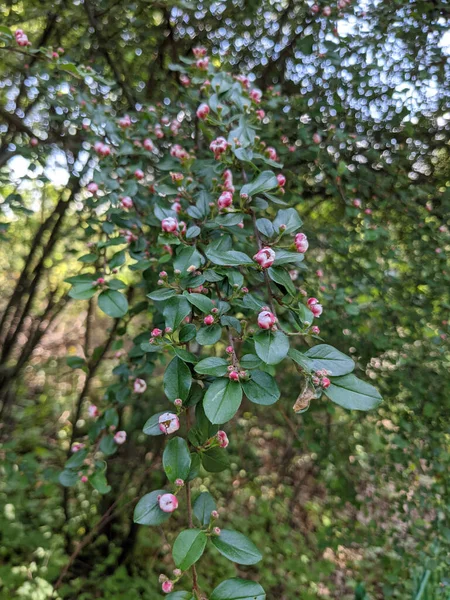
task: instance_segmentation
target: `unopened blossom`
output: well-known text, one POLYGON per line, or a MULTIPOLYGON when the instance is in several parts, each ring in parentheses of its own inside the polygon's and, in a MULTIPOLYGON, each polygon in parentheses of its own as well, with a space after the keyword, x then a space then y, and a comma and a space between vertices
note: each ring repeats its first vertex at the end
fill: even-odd
POLYGON ((217 510, 213 510, 211 513, 211 517, 215 519, 217 519, 219 516, 219 512, 217 510))
POLYGON ((138 378, 134 380, 133 388, 135 393, 141 394, 145 392, 147 388, 147 384, 146 383, 143 379, 138 378))
POLYGON ((203 320, 204 324, 208 326, 213 324, 214 322, 214 316, 212 315, 207 315, 203 320))
POLYGON ((159 337, 161 336, 163 332, 162 330, 158 328, 154 328, 151 332, 151 336, 154 337, 159 337))
POLYGON ((309 244, 307 237, 304 233, 297 233, 295 237, 295 244, 296 248, 299 253, 304 253, 308 250, 309 244))
MULTIPOLYGON (((171 593, 174 587, 174 586, 173 582, 169 581, 166 581, 162 583, 162 591, 166 593, 171 593)), ((172 511, 167 511, 170 512, 172 511)))
POLYGON ((205 57, 207 53, 207 49, 205 47, 201 46, 197 47, 196 47, 192 49, 195 58, 197 58, 197 59, 205 57))
POLYGON ((22 47, 30 46, 31 44, 27 36, 22 29, 17 29, 14 34, 17 44, 22 47))
POLYGON ((88 415, 93 418, 97 417, 99 414, 99 410, 97 406, 93 404, 90 404, 88 407, 88 415))
POLYGON ((226 151, 229 145, 227 141, 224 137, 220 136, 219 137, 212 141, 209 146, 211 151, 213 151, 214 155, 216 159, 220 158, 220 155, 226 151))
POLYGON ((82 475, 80 479, 80 480, 82 483, 86 483, 88 481, 88 477, 86 475, 82 475))
POLYGON ((71 447, 71 451, 72 453, 76 453, 77 452, 85 447, 85 444, 84 444, 80 442, 74 442, 71 447))
POLYGON ((358 207, 356 208, 360 208, 362 204, 361 200, 359 199, 354 199, 353 202, 353 206, 358 207))
POLYGON ((263 247, 253 256, 253 260, 259 264, 263 268, 269 268, 274 262, 276 257, 275 253, 273 249, 269 247, 263 247))
POLYGON ((286 177, 282 174, 278 174, 277 177, 278 185, 283 188, 286 183, 286 177))
POLYGON ((189 156, 188 152, 179 144, 173 144, 170 150, 170 155, 175 158, 177 158, 180 160, 185 160, 190 157, 189 156))
POLYGON ((170 172, 170 177, 171 175, 172 182, 181 182, 184 178, 184 177, 183 173, 177 172, 170 172))
POLYGON ((179 429, 180 425, 178 416, 175 413, 167 412, 160 415, 158 420, 159 426, 160 431, 165 434, 169 435, 173 433, 179 429))
POLYGON ((144 172, 140 169, 136 169, 134 173, 135 178, 139 180, 142 180, 144 177, 144 172))
POLYGON ((316 335, 320 334, 320 328, 317 326, 315 325, 311 327, 311 333, 316 334, 316 335))
POLYGON ((276 161, 278 160, 278 156, 276 150, 272 147, 268 147, 267 149, 266 147, 265 153, 271 160, 276 161))
POLYGON ((322 377, 321 382, 321 386, 325 389, 327 389, 331 384, 331 380, 327 377, 322 377))
POLYGON ((145 138, 143 142, 143 146, 146 150, 151 151, 153 152, 155 149, 155 147, 152 140, 148 138, 145 138))
POLYGON ((98 156, 103 157, 109 156, 111 152, 111 150, 109 146, 100 141, 96 141, 94 145, 94 150, 97 154, 98 156))
POLYGON ((257 321, 260 328, 267 330, 272 328, 276 323, 277 319, 273 313, 268 310, 262 310, 258 315, 257 321))
POLYGON ((118 431, 114 436, 114 440, 116 444, 121 445, 126 442, 127 436, 127 435, 125 431, 121 430, 122 431, 118 431))
POLYGON ((159 506, 161 510, 167 513, 171 513, 177 509, 178 505, 178 500, 175 495, 170 493, 162 494, 158 499, 159 506))
POLYGON ((330 6, 325 6, 322 11, 323 16, 328 17, 330 16, 332 11, 330 6))
POLYGON ((254 88, 256 89, 252 89, 249 94, 250 98, 256 103, 259 104, 261 101, 262 95, 262 91, 258 89, 254 88))
POLYGON ((125 116, 119 119, 118 122, 119 127, 124 128, 131 126, 131 117, 130 119, 129 115, 125 115, 125 116))
POLYGON ((219 534, 220 536, 221 531, 222 530, 218 527, 214 527, 213 529, 213 533, 218 536, 219 534))
POLYGON ((208 57, 204 57, 197 60, 196 63, 197 68, 201 70, 207 70, 209 65, 209 61, 208 57))
POLYGON ((250 83, 248 77, 247 77, 244 75, 240 74, 235 77, 237 81, 239 81, 245 89, 248 89, 250 83))
POLYGON ((123 208, 128 209, 132 208, 133 206, 133 200, 128 196, 126 196, 121 199, 121 204, 123 208))
POLYGON ((175 218, 171 217, 166 217, 168 218, 163 219, 161 223, 162 230, 167 233, 172 233, 178 230, 179 225, 177 220, 175 218))
POLYGON ((321 138, 320 134, 316 133, 314 133, 312 138, 314 143, 316 144, 320 144, 321 142, 321 138))
POLYGON ((235 381, 239 381, 239 374, 238 372, 233 370, 233 371, 230 372, 228 376, 230 380, 235 381))
POLYGON ((207 118, 207 117, 210 112, 210 108, 207 103, 203 103, 201 104, 200 104, 196 112, 196 114, 198 118, 203 120, 207 118))
POLYGON ((261 109, 259 109, 255 111, 255 113, 258 119, 261 121, 264 119, 265 115, 265 111, 261 109))
POLYGON ((233 196, 232 192, 228 191, 224 191, 219 197, 218 201, 217 202, 218 207, 221 209, 227 208, 231 206, 233 202, 233 196))
POLYGON ((216 435, 220 447, 225 448, 229 445, 229 440, 225 431, 221 430, 219 430, 216 435))
POLYGON ((179 487, 185 486, 184 485, 184 480, 180 478, 177 478, 175 481, 175 485, 179 487))
POLYGON ((323 307, 322 306, 319 302, 317 298, 312 297, 307 300, 307 304, 309 308, 315 317, 320 317, 323 311, 323 307))
POLYGON ((99 186, 94 182, 90 182, 87 186, 87 190, 91 193, 94 194, 98 192, 99 186))

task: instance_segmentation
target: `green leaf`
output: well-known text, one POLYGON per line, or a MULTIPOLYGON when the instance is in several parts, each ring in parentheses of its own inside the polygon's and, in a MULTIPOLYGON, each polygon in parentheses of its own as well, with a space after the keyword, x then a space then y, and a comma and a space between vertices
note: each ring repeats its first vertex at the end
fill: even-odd
POLYGON ((179 269, 182 273, 187 271, 187 270, 192 264, 196 267, 200 266, 204 260, 202 256, 194 246, 187 247, 183 246, 178 250, 177 255, 173 263, 174 269, 179 269))
POLYGON ((101 310, 110 317, 117 318, 123 317, 128 312, 128 302, 125 296, 121 293, 115 290, 106 290, 101 292, 98 298, 98 305, 101 310))
POLYGON ((315 370, 327 369, 332 376, 342 376, 350 373, 354 370, 355 364, 351 358, 329 345, 324 344, 320 344, 309 349, 305 353, 305 355, 312 360, 313 368, 315 370))
POLYGON ((213 590, 210 600, 266 600, 266 595, 263 589, 259 583, 239 578, 235 578, 224 581, 213 590))
POLYGON ((261 560, 262 556, 254 544, 247 537, 240 533, 229 530, 222 530, 219 536, 213 536, 211 540, 213 544, 221 554, 233 562, 243 565, 251 565, 255 564, 261 560))
POLYGON ((264 363, 272 365, 277 364, 285 358, 289 350, 289 339, 282 331, 262 331, 254 336, 255 348, 256 353, 264 363))
POLYGON ((191 306, 187 299, 183 297, 172 297, 164 304, 163 315, 165 318, 165 323, 166 327, 170 327, 174 330, 178 328, 181 323, 191 312, 191 306))
POLYGON ((76 472, 70 469, 65 469, 60 473, 58 478, 60 483, 65 487, 71 487, 75 485, 78 481, 78 476, 76 472))
POLYGON ((163 383, 164 387, 164 391, 169 400, 173 401, 178 398, 185 400, 187 399, 192 383, 192 377, 189 367, 179 357, 174 357, 168 366, 164 374, 163 383))
POLYGON ((182 348, 174 347, 173 348, 173 349, 176 355, 182 360, 187 363, 197 363, 198 359, 197 358, 193 353, 182 348))
POLYGON ((275 175, 272 171, 262 171, 253 181, 249 183, 244 185, 241 189, 240 194, 246 194, 250 197, 270 190, 278 187, 278 183, 277 179, 275 175))
POLYGON ((179 333, 179 339, 180 343, 185 343, 193 339, 195 336, 197 332, 196 327, 194 324, 185 324, 180 328, 179 333))
POLYGON ((303 370, 310 374, 313 369, 313 363, 311 359, 310 359, 304 354, 293 348, 290 348, 288 355, 295 362, 300 366, 301 366, 303 370))
POLYGON ((267 373, 257 370, 252 372, 250 380, 242 382, 243 391, 249 400, 257 404, 264 405, 272 405, 279 399, 280 393, 275 379, 267 373))
POLYGON ((176 295, 178 293, 174 290, 169 288, 161 288, 163 289, 158 289, 148 294, 147 293, 147 297, 155 301, 164 301, 176 295))
POLYGON ((254 143, 255 135, 255 131, 247 122, 244 116, 241 116, 239 120, 239 126, 236 128, 230 131, 228 138, 228 142, 234 146, 234 140, 237 138, 239 141, 241 148, 246 148, 254 143))
POLYGON ((196 499, 193 506, 193 510, 194 514, 200 522, 201 526, 206 526, 210 524, 211 518, 211 512, 216 510, 216 504, 211 494, 207 492, 202 492, 196 499))
POLYGON ((214 264, 222 266, 232 266, 249 265, 254 264, 252 260, 244 253, 239 251, 229 250, 216 250, 213 248, 207 248, 205 252, 206 257, 214 264))
POLYGON ((284 231, 284 235, 290 234, 296 231, 301 227, 303 223, 296 209, 292 208, 285 209, 280 209, 278 212, 273 224, 278 231, 281 225, 285 225, 287 227, 284 231))
POLYGON ((206 534, 202 531, 198 529, 190 529, 180 532, 173 545, 172 552, 174 562, 177 568, 179 568, 184 571, 190 568, 193 564, 199 560, 203 553, 206 545, 207 539, 206 534))
POLYGON ((251 369, 255 369, 261 366, 262 362, 259 357, 253 354, 245 354, 240 360, 240 365, 243 369, 247 370, 251 369))
POLYGON ((291 252, 286 250, 280 249, 276 249, 275 253, 276 257, 274 262, 274 266, 280 266, 286 264, 294 264, 298 266, 299 263, 303 262, 304 258, 303 254, 296 252, 291 252))
POLYGON ((223 358, 217 357, 208 357, 198 362, 194 369, 197 373, 202 374, 211 375, 219 377, 226 375, 228 371, 229 362, 223 358))
POLYGON ((211 310, 215 307, 211 299, 203 294, 197 293, 186 293, 184 294, 190 303, 204 313, 211 313, 211 310))
POLYGON ((66 357, 66 363, 69 367, 74 369, 81 368, 86 365, 85 360, 84 358, 76 356, 70 356, 66 357))
POLYGON ((236 413, 242 401, 242 389, 239 383, 223 378, 214 381, 207 390, 203 400, 203 406, 207 417, 212 424, 222 424, 230 420, 236 413))
POLYGON ((201 459, 203 466, 206 471, 215 473, 220 472, 228 468, 230 463, 228 453, 223 449, 218 447, 214 447, 207 450, 201 453, 201 459))
POLYGON ((97 292, 97 288, 93 285, 93 281, 86 281, 84 282, 76 283, 72 289, 70 290, 68 295, 72 298, 78 300, 83 300, 92 298, 97 292))
POLYGON ((82 466, 84 461, 88 454, 88 449, 81 449, 74 453, 73 453, 71 457, 66 461, 65 466, 66 469, 76 469, 82 466))
POLYGON ((148 419, 144 425, 143 432, 147 435, 156 436, 164 434, 159 427, 159 417, 167 411, 157 413, 148 419))
POLYGON ((214 325, 204 326, 199 329, 196 336, 196 341, 201 345, 213 345, 218 342, 221 338, 222 334, 222 327, 218 324, 212 324, 214 325))
POLYGON ((178 478, 185 480, 189 473, 191 462, 190 453, 186 441, 179 437, 174 437, 168 441, 164 450, 163 457, 163 467, 168 479, 172 484, 178 478))
POLYGON ((159 508, 158 497, 166 493, 166 490, 157 490, 145 495, 140 499, 135 508, 133 518, 134 522, 143 525, 160 525, 165 522, 170 518, 171 513, 166 513, 159 508))
POLYGON ((297 293, 295 286, 292 281, 288 272, 284 268, 276 267, 271 267, 268 269, 268 273, 271 280, 280 285, 284 287, 291 296, 295 297, 297 293))
POLYGON ((98 258, 97 254, 91 253, 84 255, 79 258, 78 261, 87 264, 96 262, 97 258, 98 258))
POLYGON ((170 593, 166 597, 165 595, 166 600, 195 600, 195 599, 191 592, 185 591, 178 591, 170 593))
POLYGON ((331 378, 332 384, 326 389, 325 393, 331 401, 347 409, 367 411, 375 408, 381 403, 382 398, 377 389, 371 385, 359 379, 354 374, 350 374, 340 377, 335 377, 331 378))
POLYGON ((115 441, 114 442, 114 437, 111 433, 106 436, 102 437, 99 447, 100 451, 107 455, 111 455, 115 453, 116 452, 118 447, 115 441))
POLYGON ((106 477, 104 472, 100 471, 96 471, 89 477, 89 481, 92 486, 101 494, 106 494, 110 492, 112 488, 108 485, 106 477))

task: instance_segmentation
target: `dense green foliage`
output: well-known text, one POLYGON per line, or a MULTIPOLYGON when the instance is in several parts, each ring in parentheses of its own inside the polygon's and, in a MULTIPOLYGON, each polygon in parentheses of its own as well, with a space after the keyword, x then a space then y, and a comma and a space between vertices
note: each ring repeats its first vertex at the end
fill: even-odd
MULTIPOLYGON (((448 316, 449 306, 449 66, 444 34, 449 30, 450 5, 445 0, 344 3, 327 17, 304 2, 118 3, 112 0, 48 6, 31 0, 3 5, 0 32, 0 111, 1 361, 0 598, 160 598, 158 574, 187 569, 198 559, 198 586, 210 600, 231 599, 237 590, 267 598, 448 599, 450 530, 448 482, 450 430, 448 316), (179 508, 170 518, 157 507, 157 495, 192 477, 193 518, 187 519, 183 489, 179 508), (159 435, 156 419, 179 397, 183 402, 181 437, 159 435), (321 345, 333 345, 332 382, 324 397, 310 392, 308 373, 326 367, 330 351, 321 345), (236 192, 232 211, 219 214, 216 204, 224 168, 231 168, 236 192), (180 195, 186 238, 161 233, 161 219, 178 217, 168 201, 180 195), (226 380, 228 329, 246 374, 239 382, 226 380), (282 331, 258 331, 256 320, 260 308, 270 304, 269 288, 282 331), (278 265, 260 271, 252 259, 259 243, 276 249, 278 265), (317 296, 324 308, 319 334, 313 334, 306 298, 317 296), (200 89, 207 75, 192 60, 192 49, 202 45, 208 50, 210 88, 200 89), (260 105, 229 73, 250 72, 250 87, 263 90, 260 105), (207 447, 221 424, 228 420, 229 447, 207 447), (232 144, 217 162, 208 144, 221 134, 232 144), (304 261, 291 242, 301 228, 310 242, 304 261), (172 327, 164 343, 148 344, 151 329, 172 327), (112 155, 98 160, 92 146, 101 139, 113 148, 112 155), (218 504, 220 536, 211 535, 209 516, 218 504), (189 153, 181 162, 169 153, 173 143, 181 143, 189 153), (201 101, 210 103, 211 113, 205 121, 194 116, 201 101), (12 33, 21 27, 32 46, 18 46, 12 33), (181 192, 172 179, 169 172, 182 172, 188 184, 181 192), (199 326, 216 306, 220 309, 213 325, 199 326), (273 176, 281 171, 287 179, 283 195, 273 176), (114 442, 116 428, 128 432, 125 445, 114 442), (145 393, 136 393, 135 377, 146 380, 145 393), (134 144, 149 136, 157 151, 134 144), (88 417, 87 405, 98 405, 101 417, 88 417), (100 187, 99 195, 85 191, 92 180, 100 187), (134 199, 131 211, 120 202, 125 195, 134 199), (87 445, 72 455, 69 448, 79 441, 87 445), (119 124, 126 113, 133 119, 129 128, 119 124), (351 371, 378 390, 352 380, 351 371), (160 286, 157 275, 164 268, 169 275, 160 286), (184 273, 193 263, 197 274, 184 273), (276 160, 265 151, 275 147, 276 160)), ((174 588, 190 590, 188 575, 174 588)))

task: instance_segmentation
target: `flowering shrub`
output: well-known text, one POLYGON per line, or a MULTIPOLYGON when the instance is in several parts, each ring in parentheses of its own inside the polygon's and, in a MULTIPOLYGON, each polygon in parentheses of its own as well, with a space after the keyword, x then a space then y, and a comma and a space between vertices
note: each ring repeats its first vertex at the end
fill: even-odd
MULTIPOLYGON (((83 197, 87 220, 89 252, 79 259, 85 266, 82 273, 67 280, 71 285, 70 297, 79 301, 95 298, 100 310, 113 319, 118 362, 102 408, 91 404, 85 409, 92 426, 86 439, 72 441, 71 454, 59 479, 63 486, 90 483, 100 494, 109 492, 106 459, 127 442, 127 429, 121 429, 121 410, 133 394, 144 394, 156 365, 166 365, 163 384, 168 403, 167 411, 150 415, 143 432, 150 436, 167 436, 162 462, 168 483, 165 489, 150 490, 136 503, 134 521, 144 526, 163 525, 175 511, 186 510, 188 527, 180 532, 173 545, 174 572, 160 577, 162 589, 171 598, 206 599, 266 598, 260 584, 237 578, 224 581, 211 592, 199 589, 195 567, 208 543, 236 564, 254 565, 262 556, 251 540, 238 532, 219 528, 221 518, 212 495, 204 491, 192 503, 191 482, 205 472, 218 473, 228 467, 227 446, 233 442, 232 422, 244 399, 270 409, 281 396, 275 377, 277 365, 289 360, 298 369, 299 393, 293 409, 300 413, 325 396, 346 409, 371 410, 382 400, 376 389, 353 375, 354 361, 322 341, 316 321, 324 311, 319 297, 306 297, 300 285, 309 244, 295 206, 300 200, 292 195, 276 149, 264 143, 265 112, 259 106, 263 97, 261 90, 251 88, 248 78, 216 71, 204 48, 195 48, 194 58, 173 67, 184 90, 183 105, 152 106, 101 121, 90 118, 95 103, 84 97, 74 121, 82 125, 91 152, 84 183, 83 197), (142 330, 126 353, 121 349, 131 321, 139 321, 142 330), (172 591, 182 586, 188 591, 172 591)), ((70 363, 75 368, 84 368, 84 360, 75 356, 70 363)))

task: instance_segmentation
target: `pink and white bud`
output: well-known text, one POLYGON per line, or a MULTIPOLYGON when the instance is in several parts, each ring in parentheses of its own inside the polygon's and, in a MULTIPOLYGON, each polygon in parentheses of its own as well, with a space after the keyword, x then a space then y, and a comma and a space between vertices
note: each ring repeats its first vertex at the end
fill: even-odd
POLYGON ((309 243, 307 237, 304 233, 297 233, 295 237, 295 245, 298 253, 304 253, 308 250, 309 246, 309 243))
POLYGON ((169 412, 161 414, 158 420, 159 424, 159 428, 162 433, 169 435, 175 432, 180 428, 180 424, 178 416, 176 414, 169 412))
POLYGON ((273 313, 268 310, 262 310, 258 315, 257 321, 260 328, 267 330, 273 328, 277 321, 277 319, 273 313))
POLYGON ((218 441, 221 448, 227 448, 229 444, 229 440, 225 431, 221 430, 219 430, 216 435, 218 441))
POLYGON ((325 6, 322 11, 323 16, 328 17, 330 16, 332 11, 330 6, 325 6))
POLYGON ((86 483, 88 481, 88 477, 86 475, 82 475, 80 479, 80 480, 82 483, 86 483))
POLYGON ((229 354, 233 354, 234 351, 232 346, 227 346, 226 351, 229 354))
POLYGON ((133 389, 134 387, 134 392, 140 394, 145 392, 147 388, 147 384, 146 383, 143 379, 137 378, 134 382, 133 389))
POLYGON ((211 513, 211 517, 214 519, 215 519, 219 518, 219 514, 217 510, 213 510, 211 513))
POLYGON ((222 530, 218 527, 214 527, 213 529, 213 533, 218 536, 220 535, 221 531, 222 530))
POLYGON ((265 115, 265 111, 261 109, 259 109, 255 111, 256 117, 257 115, 258 120, 262 121, 264 119, 265 115))
POLYGON ((323 311, 323 307, 322 306, 316 298, 310 298, 307 300, 307 304, 309 308, 315 317, 320 317, 323 311))
POLYGON ((159 337, 161 336, 163 332, 162 330, 158 328, 154 328, 151 332, 151 336, 154 337, 159 337))
POLYGON ((94 418, 98 417, 99 413, 99 410, 97 406, 93 404, 90 404, 88 407, 88 413, 89 417, 94 418))
POLYGON ((114 436, 114 440, 116 444, 120 445, 124 444, 127 438, 127 435, 125 431, 121 430, 122 431, 118 431, 114 436))
MULTIPOLYGON (((168 593, 172 592, 174 586, 173 582, 169 581, 166 581, 162 583, 162 590, 163 592, 168 593)), ((164 511, 167 512, 173 512, 171 511, 164 511)))
POLYGON ((197 60, 196 63, 197 68, 201 70, 207 70, 209 65, 209 61, 208 57, 204 57, 197 60))
POLYGON ((286 177, 282 174, 278 174, 277 177, 278 185, 283 188, 286 183, 286 177))
POLYGON ((135 178, 139 180, 142 180, 144 177, 144 172, 140 169, 136 169, 134 173, 135 178))
POLYGON ((175 485, 179 487, 185 486, 184 485, 184 480, 180 478, 177 478, 175 481, 175 485))
POLYGON ((362 205, 362 203, 360 199, 354 199, 353 202, 353 206, 357 207, 355 208, 360 208, 362 205))
POLYGON ((214 316, 212 315, 207 315, 203 320, 204 324, 208 326, 213 324, 214 322, 214 316))
POLYGON ((121 199, 121 206, 126 209, 129 209, 133 207, 133 200, 128 196, 126 196, 121 199))
POLYGON ((203 120, 207 118, 207 117, 210 112, 210 108, 207 103, 203 103, 201 104, 200 104, 196 112, 196 114, 198 118, 203 120))
POLYGON ((183 181, 184 177, 183 173, 177 172, 170 172, 170 175, 173 183, 175 183, 183 181))
POLYGON ((193 48, 193 53, 195 58, 197 59, 205 57, 207 53, 207 49, 205 47, 201 46, 193 48))
POLYGON ((274 161, 276 161, 278 160, 278 156, 276 150, 272 147, 268 147, 267 149, 266 147, 265 153, 268 157, 270 159, 274 161))
POLYGON ((221 154, 225 152, 227 149, 229 145, 226 139, 225 138, 220 136, 211 142, 209 147, 210 147, 211 152, 212 150, 216 159, 216 160, 220 158, 221 154))
POLYGON ((130 115, 125 115, 125 116, 119 119, 118 122, 119 127, 124 128, 130 127, 131 125, 131 118, 128 116, 130 115))
POLYGON ((178 507, 178 500, 175 494, 167 493, 162 495, 158 498, 159 506, 161 510, 167 513, 171 513, 175 511, 178 507))
POLYGON ((98 192, 99 186, 94 182, 90 182, 87 186, 87 188, 86 188, 90 193, 95 194, 98 192))
POLYGON ((174 405, 178 407, 181 407, 183 403, 182 399, 178 398, 174 400, 174 405))
POLYGON ((219 209, 222 209, 227 208, 231 206, 233 202, 233 195, 231 191, 224 191, 220 196, 217 202, 219 209))
POLYGON ((259 104, 261 101, 262 95, 262 91, 258 89, 254 88, 256 89, 252 89, 249 94, 250 98, 256 103, 259 104))
POLYGON ((79 451, 85 447, 85 444, 84 444, 80 442, 74 442, 71 447, 71 452, 74 453, 78 452, 79 451))
POLYGON ((175 218, 171 217, 166 217, 168 218, 163 219, 161 223, 162 230, 167 233, 172 233, 178 230, 179 225, 177 220, 175 218))
POLYGON ((144 139, 143 144, 144 149, 148 151, 154 152, 155 148, 153 141, 149 138, 145 138, 147 139, 144 139))
POLYGON ((325 389, 327 389, 331 384, 331 380, 327 377, 322 377, 321 382, 321 386, 325 389))
POLYGON ((269 268, 274 262, 276 257, 275 253, 273 249, 269 247, 265 247, 261 249, 253 256, 253 260, 259 264, 263 269, 269 268))
POLYGON ((311 327, 311 333, 316 335, 320 334, 320 328, 317 326, 315 325, 311 327))
POLYGON ((228 374, 230 380, 235 381, 239 381, 239 374, 238 372, 233 370, 233 371, 230 372, 229 375, 228 374))

